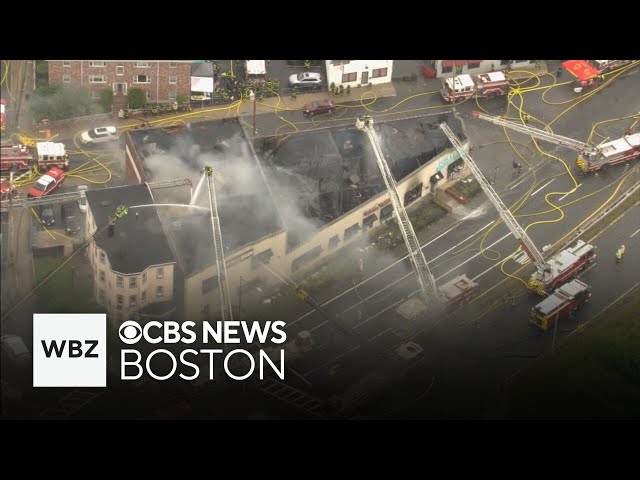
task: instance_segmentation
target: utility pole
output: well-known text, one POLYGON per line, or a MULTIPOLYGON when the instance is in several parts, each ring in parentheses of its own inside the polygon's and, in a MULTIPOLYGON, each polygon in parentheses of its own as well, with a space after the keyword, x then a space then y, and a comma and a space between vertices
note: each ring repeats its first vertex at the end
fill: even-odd
POLYGON ((257 100, 255 92, 253 90, 250 90, 250 98, 253 102, 253 134, 255 138, 257 132, 256 123, 256 110, 257 100))

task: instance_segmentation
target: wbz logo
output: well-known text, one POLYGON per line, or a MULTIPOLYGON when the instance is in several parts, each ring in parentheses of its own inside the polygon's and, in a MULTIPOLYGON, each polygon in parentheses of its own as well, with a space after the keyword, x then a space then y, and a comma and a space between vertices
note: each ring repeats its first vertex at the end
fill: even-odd
POLYGON ((34 314, 33 333, 33 387, 106 387, 106 314, 34 314))

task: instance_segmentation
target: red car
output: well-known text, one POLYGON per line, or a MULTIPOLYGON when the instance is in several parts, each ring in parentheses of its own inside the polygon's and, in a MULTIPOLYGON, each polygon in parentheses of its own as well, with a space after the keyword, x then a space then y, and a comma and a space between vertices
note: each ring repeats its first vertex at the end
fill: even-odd
POLYGON ((46 172, 35 184, 30 187, 27 193, 27 197, 33 197, 38 198, 49 194, 57 188, 63 183, 65 176, 63 171, 57 167, 53 167, 46 172))
POLYGON ((312 116, 320 114, 330 113, 334 113, 336 109, 336 106, 333 101, 329 100, 319 100, 306 104, 303 112, 305 116, 312 116))

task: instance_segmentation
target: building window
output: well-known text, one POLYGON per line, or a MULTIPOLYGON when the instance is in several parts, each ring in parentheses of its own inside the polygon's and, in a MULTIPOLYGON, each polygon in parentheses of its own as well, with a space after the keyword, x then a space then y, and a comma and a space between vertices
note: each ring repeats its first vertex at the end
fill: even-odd
POLYGON ((90 61, 89 64, 90 67, 105 67, 106 63, 105 61, 90 61))
POLYGON ((117 278, 117 287, 120 288, 124 288, 124 281, 122 276, 118 275, 117 278))
POLYGON ((169 100, 176 100, 177 96, 177 93, 175 92, 170 92, 168 96, 169 100))
POLYGON ((69 67, 71 66, 71 62, 69 61, 63 61, 63 67, 69 67))
POLYGON ((149 67, 149 62, 137 62, 136 61, 135 66, 141 68, 145 68, 149 67))
POLYGON ((342 75, 342 83, 355 82, 357 79, 357 72, 353 72, 351 73, 346 73, 342 75))
POLYGON ((169 68, 177 68, 177 62, 170 62, 169 66, 171 67, 169 68))
POLYGON ((100 281, 104 283, 106 278, 105 271, 100 271, 99 275, 100 281))
POLYGON ((422 183, 420 183, 420 184, 405 193, 404 200, 404 205, 405 207, 412 203, 421 197, 422 193, 422 183))
POLYGON ((99 259, 100 263, 104 264, 106 256, 104 252, 100 252, 99 255, 99 259))
POLYGON ((133 83, 142 84, 146 84, 151 83, 151 80, 149 75, 134 75, 133 78, 133 83))
POLYGON ((375 213, 373 214, 368 216, 364 218, 363 223, 363 227, 365 230, 371 228, 375 222, 378 218, 376 214, 375 213))
POLYGON ((442 73, 451 73, 453 68, 452 66, 442 66, 442 73))
POLYGON ((145 91, 146 98, 147 100, 151 100, 151 93, 149 91, 145 91))
POLYGON ((105 301, 105 293, 103 289, 99 289, 99 299, 100 303, 104 303, 105 301))
POLYGON ((393 205, 389 204, 381 209, 380 212, 380 220, 383 221, 388 219, 392 217, 393 213, 393 205))
POLYGON ((146 271, 142 273, 142 284, 145 284, 147 280, 147 273, 146 271))
POLYGON ((119 294, 118 294, 116 298, 117 299, 116 306, 117 310, 121 310, 123 306, 123 296, 119 294))
POLYGON ((158 298, 162 298, 164 295, 164 291, 163 286, 158 286, 156 289, 156 297, 158 298))
POLYGON ((62 78, 63 83, 70 83, 71 81, 71 75, 67 74, 64 74, 62 78))
POLYGON ((135 277, 129 277, 129 288, 137 288, 137 277, 133 276, 135 277))
POLYGON ((162 279, 164 276, 164 268, 162 267, 158 267, 156 270, 156 278, 158 279, 162 279))
POLYGON ((385 77, 387 76, 388 68, 384 67, 386 68, 373 69, 372 72, 372 78, 376 78, 385 77))
POLYGON ((100 91, 91 91, 90 93, 90 97, 92 100, 96 100, 100 98, 100 91))
POLYGON ((143 290, 141 294, 141 303, 143 306, 146 302, 147 296, 147 291, 145 290, 143 290))
POLYGON ((131 295, 129 298, 129 307, 135 307, 137 303, 137 296, 135 295, 131 295))
POLYGON ((273 255, 273 251, 270 249, 267 250, 255 255, 251 258, 251 268, 255 270, 255 269, 259 268, 262 264, 269 264, 273 255))
POLYGON ((202 281, 202 294, 205 294, 211 291, 218 286, 218 277, 219 276, 215 275, 213 276, 208 278, 202 281))
POLYGON ((346 241, 353 237, 358 233, 360 232, 361 228, 359 224, 355 224, 350 227, 347 228, 344 233, 344 240, 346 241))
POLYGON ((329 241, 328 248, 331 250, 336 248, 339 243, 340 240, 338 235, 336 235, 329 239, 329 241))
POLYGON ((169 83, 172 84, 177 84, 177 75, 170 75, 169 78, 169 83))
POLYGON ((106 77, 103 75, 89 75, 89 82, 92 83, 106 83, 106 77))
POLYGON ((296 271, 303 267, 306 264, 310 262, 319 256, 322 252, 322 247, 318 246, 313 249, 305 254, 295 259, 292 263, 292 271, 296 271))
POLYGON ((122 65, 117 65, 116 68, 116 75, 120 76, 124 75, 124 66, 122 65))

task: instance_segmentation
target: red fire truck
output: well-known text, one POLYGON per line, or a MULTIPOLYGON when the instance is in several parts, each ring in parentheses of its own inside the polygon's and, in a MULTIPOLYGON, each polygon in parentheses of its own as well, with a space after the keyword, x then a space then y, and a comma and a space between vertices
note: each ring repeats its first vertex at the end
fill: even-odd
POLYGON ((489 98, 506 95, 509 90, 509 83, 503 72, 490 72, 473 76, 466 74, 448 78, 443 81, 443 86, 441 92, 442 97, 447 103, 459 102, 472 97, 489 98))
POLYGON ((63 169, 67 169, 69 165, 68 157, 64 144, 51 142, 36 142, 36 148, 30 148, 23 144, 14 144, 10 141, 2 143, 1 147, 0 166, 0 171, 9 171, 18 172, 30 170, 31 166, 37 164, 42 170, 46 170, 54 166, 63 169))
POLYGON ((626 65, 630 64, 633 60, 588 60, 589 64, 596 68, 599 74, 603 74, 626 65))
POLYGON ((624 163, 640 157, 640 132, 632 135, 626 135, 621 138, 602 144, 594 148, 593 151, 586 151, 581 155, 577 156, 576 163, 583 173, 594 173, 620 163, 624 163))
POLYGON ((4 179, 0 179, 0 205, 3 206, 11 200, 18 197, 18 192, 14 184, 4 179))
POLYGON ((469 279, 466 275, 459 275, 450 281, 438 287, 438 291, 445 304, 448 306, 457 306, 465 303, 469 301, 469 299, 475 295, 478 284, 469 279))
POLYGON ((562 320, 578 309, 587 302, 591 297, 590 287, 578 279, 565 284, 559 288, 551 295, 534 307, 531 312, 531 322, 540 328, 545 331, 553 327, 558 322, 562 320))

